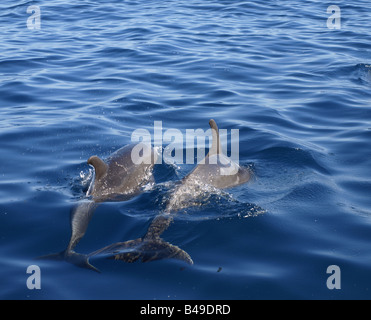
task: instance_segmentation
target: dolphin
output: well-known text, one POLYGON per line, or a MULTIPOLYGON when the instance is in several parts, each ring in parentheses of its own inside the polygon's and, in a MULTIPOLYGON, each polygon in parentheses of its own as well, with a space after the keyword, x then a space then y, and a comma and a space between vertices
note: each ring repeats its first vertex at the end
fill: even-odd
POLYGON ((202 197, 210 187, 218 189, 225 189, 238 186, 249 181, 252 175, 248 168, 243 168, 224 155, 220 140, 219 131, 216 122, 212 119, 209 123, 212 130, 212 145, 210 151, 203 161, 198 164, 195 169, 184 178, 181 181, 172 191, 164 212, 163 212, 153 219, 146 233, 142 238, 113 244, 91 253, 90 256, 104 254, 113 259, 131 263, 141 259, 143 263, 146 262, 168 258, 172 258, 180 260, 192 265, 193 261, 190 255, 182 249, 167 242, 161 238, 162 233, 169 227, 173 220, 174 214, 180 210, 190 206, 194 198, 202 197))
POLYGON ((97 156, 93 156, 89 158, 87 163, 94 168, 94 177, 88 191, 87 198, 77 204, 71 211, 71 237, 68 245, 66 249, 60 253, 43 256, 41 259, 47 259, 64 260, 78 266, 90 269, 99 272, 89 261, 90 256, 75 252, 74 249, 86 233, 87 228, 95 210, 100 203, 107 201, 123 201, 131 199, 142 192, 144 186, 149 183, 154 181, 152 172, 158 156, 152 147, 143 143, 126 146, 118 150, 110 156, 104 161, 97 156), (139 156, 140 150, 143 155, 139 156))

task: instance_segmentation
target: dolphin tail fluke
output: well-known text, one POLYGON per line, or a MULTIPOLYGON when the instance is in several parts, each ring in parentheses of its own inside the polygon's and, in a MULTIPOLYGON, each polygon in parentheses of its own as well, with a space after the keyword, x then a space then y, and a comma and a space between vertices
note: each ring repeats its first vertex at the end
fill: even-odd
POLYGON ((79 267, 89 269, 99 273, 101 273, 100 270, 95 267, 90 263, 89 258, 90 260, 90 255, 80 254, 73 251, 69 251, 65 256, 65 259, 66 261, 79 267))
POLYGON ((79 267, 89 269, 94 271, 100 273, 100 270, 93 266, 89 261, 90 255, 80 254, 73 251, 68 251, 66 250, 59 253, 51 254, 39 257, 36 259, 45 260, 50 260, 65 261, 79 267))
POLYGON ((154 239, 139 238, 141 239, 132 240, 125 242, 118 243, 108 246, 89 255, 90 256, 101 254, 107 254, 109 259, 121 260, 128 263, 132 263, 140 260, 143 262, 148 262, 165 259, 178 259, 192 265, 193 261, 188 253, 178 247, 166 242, 160 238, 154 239))

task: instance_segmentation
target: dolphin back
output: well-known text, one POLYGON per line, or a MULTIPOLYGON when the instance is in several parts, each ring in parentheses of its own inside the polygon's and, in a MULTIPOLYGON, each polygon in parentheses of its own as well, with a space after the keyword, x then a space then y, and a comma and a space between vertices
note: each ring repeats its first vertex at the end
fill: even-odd
POLYGON ((118 150, 104 161, 96 156, 89 157, 88 164, 93 166, 95 170, 95 179, 94 179, 92 195, 95 201, 100 202, 110 200, 118 195, 127 196, 134 196, 140 193, 142 187, 153 180, 152 170, 157 160, 157 154, 153 148, 143 143, 135 145, 128 145, 118 150), (142 157, 137 156, 142 153, 142 157))

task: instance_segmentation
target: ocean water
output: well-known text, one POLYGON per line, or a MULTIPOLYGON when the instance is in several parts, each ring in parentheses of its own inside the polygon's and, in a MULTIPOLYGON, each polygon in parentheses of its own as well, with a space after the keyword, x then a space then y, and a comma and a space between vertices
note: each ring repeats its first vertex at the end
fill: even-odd
MULTIPOLYGON (((48 1, 1 0, 0 8, 0 299, 371 299, 371 5, 369 1, 284 1, 178 0, 162 1, 146 0, 48 1), (240 165, 250 166, 255 178, 247 184, 209 196, 204 202, 177 215, 163 238, 187 251, 195 262, 192 267, 174 259, 130 264, 95 256, 91 262, 101 270, 101 274, 60 261, 36 260, 39 256, 65 250, 70 236, 70 210, 85 194, 92 172, 86 161, 92 155, 105 157, 130 142, 132 132, 140 127, 153 132, 154 121, 162 121, 163 129, 207 129, 211 117, 225 130, 240 129, 240 165), (28 290, 26 269, 35 264, 41 269, 41 289, 28 290), (341 10, 340 29, 329 29, 327 8, 336 4, 341 10), (339 266, 336 283, 342 282, 340 289, 329 290, 327 267, 339 266), (33 14, 26 11, 32 5, 40 7, 40 29, 26 23, 33 14)), ((154 169, 157 184, 129 201, 104 203, 97 209, 86 234, 75 250, 81 253, 89 253, 112 243, 134 239, 144 235, 151 221, 163 208, 172 186, 195 166, 187 164, 163 164, 154 169)))

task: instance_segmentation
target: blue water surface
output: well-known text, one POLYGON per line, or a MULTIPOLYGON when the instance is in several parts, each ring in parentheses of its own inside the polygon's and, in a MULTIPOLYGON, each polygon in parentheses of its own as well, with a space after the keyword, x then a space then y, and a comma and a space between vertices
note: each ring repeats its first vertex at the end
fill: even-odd
MULTIPOLYGON (((52 1, 1 0, 0 8, 0 299, 371 299, 371 2, 364 0, 354 1, 274 0, 270 1, 202 0, 109 0, 52 1), (217 121, 221 129, 240 129, 240 163, 253 169, 255 178, 247 184, 228 190, 177 216, 163 238, 187 251, 194 261, 193 267, 176 260, 129 264, 100 257, 93 258, 92 263, 101 270, 100 274, 60 261, 35 260, 39 256, 64 250, 70 237, 69 209, 84 196, 92 171, 85 161, 92 155, 105 157, 130 142, 132 131, 142 128, 153 132, 154 121, 162 121, 163 129, 207 129, 211 117, 217 121), (29 290, 26 285, 28 266, 37 264, 41 270, 41 290, 29 290), (341 269, 341 290, 328 290, 326 269, 333 264, 341 269), (341 29, 329 29, 327 7, 337 5, 341 10, 341 29), (32 5, 40 6, 41 28, 33 31, 26 26, 31 15, 26 9, 32 5)), ((135 239, 143 235, 168 196, 168 182, 175 183, 195 166, 178 164, 157 166, 154 171, 158 184, 130 201, 105 203, 98 208, 77 251, 88 253, 115 242, 135 239)))

